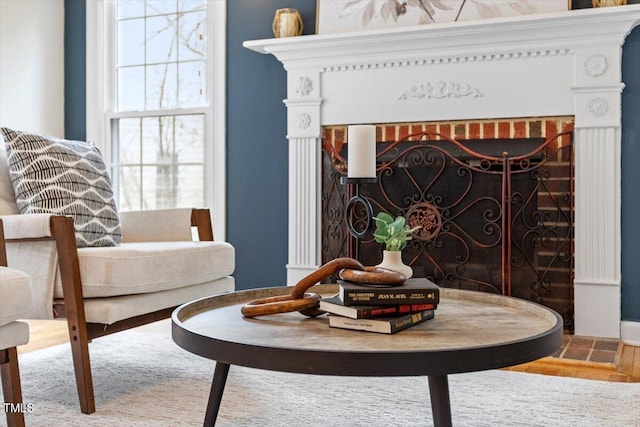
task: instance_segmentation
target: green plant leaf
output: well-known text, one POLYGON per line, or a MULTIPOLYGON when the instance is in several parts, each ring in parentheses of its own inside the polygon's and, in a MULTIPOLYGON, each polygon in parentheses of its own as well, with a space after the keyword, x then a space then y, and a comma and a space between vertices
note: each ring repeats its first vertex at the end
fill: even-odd
POLYGON ((386 233, 381 234, 376 230, 373 235, 374 236, 374 240, 378 243, 385 243, 385 242, 387 238, 388 237, 386 233))
POLYGON ((390 215, 385 212, 379 212, 377 216, 374 218, 378 224, 378 221, 382 222, 385 226, 389 224, 394 222, 394 218, 390 215))
POLYGON ((385 212, 380 212, 375 216, 376 229, 374 232, 374 240, 378 243, 383 243, 387 251, 398 251, 403 249, 407 246, 407 241, 412 239, 411 233, 421 228, 421 226, 417 226, 410 228, 406 223, 406 219, 401 216, 394 218, 385 212))
POLYGON ((396 234, 403 228, 404 222, 404 218, 400 217, 399 217, 387 226, 389 229, 391 234, 396 234), (402 222, 401 219, 401 218, 402 218, 402 222))

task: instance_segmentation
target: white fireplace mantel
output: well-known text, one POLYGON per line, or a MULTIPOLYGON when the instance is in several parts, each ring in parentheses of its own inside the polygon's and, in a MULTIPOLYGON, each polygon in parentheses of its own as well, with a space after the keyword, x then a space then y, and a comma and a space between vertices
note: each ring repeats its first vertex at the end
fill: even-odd
MULTIPOLYGON (((620 292, 621 275, 620 246, 620 166, 621 94, 624 87, 621 75, 622 46, 627 35, 640 21, 640 4, 529 16, 401 28, 250 41, 243 43, 248 49, 278 57, 287 71, 287 109, 289 152, 289 226, 287 280, 292 285, 321 264, 320 199, 321 131, 322 125, 555 116, 575 116, 575 273, 574 286, 576 335, 621 337, 620 292)), ((639 324, 631 326, 632 341, 640 340, 639 324)))

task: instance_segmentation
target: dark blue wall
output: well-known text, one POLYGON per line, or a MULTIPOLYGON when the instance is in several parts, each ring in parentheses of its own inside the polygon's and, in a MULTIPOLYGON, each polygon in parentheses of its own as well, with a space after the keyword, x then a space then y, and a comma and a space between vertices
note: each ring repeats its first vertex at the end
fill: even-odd
POLYGON ((286 284, 288 204, 288 144, 286 138, 286 110, 282 101, 286 98, 286 73, 281 63, 271 55, 262 55, 241 46, 244 41, 273 37, 272 25, 275 9, 295 6, 303 16, 304 34, 315 34, 315 0, 235 0, 227 2, 228 13, 227 30, 227 157, 228 240, 236 247, 236 270, 235 275, 237 289, 243 289, 286 284))
POLYGON ((626 86, 622 95, 623 114, 622 119, 622 219, 622 320, 640 321, 640 222, 637 217, 640 210, 640 60, 640 27, 636 27, 627 38, 623 47, 622 70, 623 80, 626 86))
MULTIPOLYGON (((294 7, 301 11, 307 35, 315 32, 315 0, 228 0, 227 79, 227 196, 228 240, 236 247, 237 255, 235 275, 238 289, 285 284, 286 279, 287 245, 287 169, 286 112, 282 101, 286 96, 286 74, 281 64, 272 55, 262 55, 241 47, 243 41, 272 37, 271 24, 275 9, 285 7, 294 7)), ((640 27, 628 37, 623 49, 623 76, 627 86, 623 92, 622 161, 623 191, 622 202, 622 316, 624 320, 640 320, 640 222, 635 218, 640 210, 640 169, 637 165, 640 160, 640 72, 640 27)), ((85 38, 84 0, 65 0, 66 31, 65 40, 66 87, 65 120, 67 137, 83 139, 85 134, 84 84, 85 38)))
POLYGON ((70 139, 81 140, 86 140, 86 39, 85 35, 86 11, 86 1, 70 0, 64 0, 65 15, 64 38, 64 65, 65 69, 64 82, 65 109, 64 113, 65 137, 70 139))

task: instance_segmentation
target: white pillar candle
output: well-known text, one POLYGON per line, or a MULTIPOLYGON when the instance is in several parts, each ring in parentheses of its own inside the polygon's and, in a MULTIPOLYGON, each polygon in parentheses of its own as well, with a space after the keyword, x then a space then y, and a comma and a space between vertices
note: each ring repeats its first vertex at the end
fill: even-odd
POLYGON ((372 178, 376 176, 376 142, 375 137, 377 128, 373 125, 355 125, 348 127, 348 138, 347 142, 348 152, 347 166, 349 178, 372 178))

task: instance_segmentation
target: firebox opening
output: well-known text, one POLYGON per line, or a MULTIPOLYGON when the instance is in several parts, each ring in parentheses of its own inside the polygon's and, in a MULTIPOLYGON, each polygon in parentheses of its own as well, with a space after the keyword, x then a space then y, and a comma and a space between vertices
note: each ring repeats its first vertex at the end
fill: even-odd
MULTIPOLYGON (((414 136, 378 143, 378 184, 362 185, 359 193, 370 200, 375 212, 385 211, 393 215, 403 215, 411 225, 423 225, 403 252, 403 260, 412 266, 415 277, 427 277, 441 286, 506 294, 538 302, 552 308, 563 315, 567 329, 573 329, 573 151, 570 133, 555 137, 561 130, 570 128, 571 119, 531 119, 524 137, 513 138, 513 132, 488 139, 458 139, 424 130, 433 124, 420 125, 421 136, 409 129, 414 136), (543 128, 550 131, 531 136, 531 132, 543 128)), ((339 177, 346 171, 331 155, 325 154, 323 162, 322 215, 322 254, 324 263, 338 256, 355 256, 366 265, 379 264, 383 249, 369 237, 354 239, 345 229, 344 206, 353 194, 353 188, 339 184, 339 177)), ((334 138, 329 142, 346 156, 346 148, 334 137, 342 135, 337 127, 325 127, 324 134, 334 138)), ((406 124, 378 125, 378 137, 387 136, 389 127, 395 127, 397 137, 406 124)), ((352 211, 354 223, 365 213, 352 211)))

